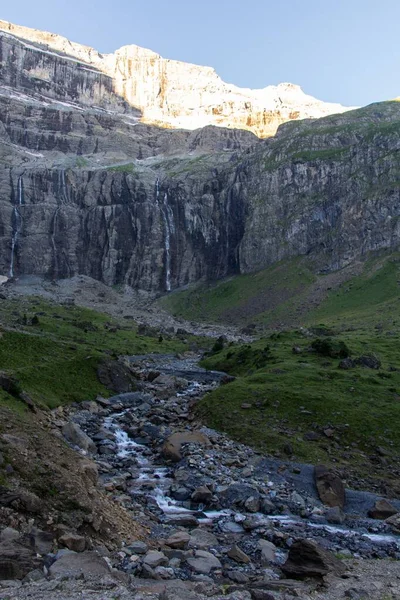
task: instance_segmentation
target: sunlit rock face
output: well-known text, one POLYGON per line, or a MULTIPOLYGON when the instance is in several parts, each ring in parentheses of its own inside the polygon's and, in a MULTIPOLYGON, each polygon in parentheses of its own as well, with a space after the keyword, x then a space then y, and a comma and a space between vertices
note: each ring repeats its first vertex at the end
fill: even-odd
MULTIPOLYGON (((287 83, 256 90, 241 88, 225 83, 212 68, 166 59, 151 51, 134 45, 122 47, 113 54, 103 55, 91 48, 74 43, 58 35, 17 26, 0 20, 0 30, 11 35, 42 45, 43 50, 61 52, 82 61, 79 70, 82 76, 90 77, 90 67, 109 76, 92 91, 92 95, 86 98, 88 102, 106 104, 107 89, 112 85, 119 96, 141 111, 143 121, 165 127, 195 129, 210 125, 249 130, 262 138, 274 135, 279 125, 287 121, 308 118, 318 118, 335 113, 340 113, 349 109, 337 104, 325 103, 305 94, 299 86, 287 83)), ((48 69, 48 59, 44 64, 27 70, 27 76, 44 81, 54 78, 55 72, 48 69)))

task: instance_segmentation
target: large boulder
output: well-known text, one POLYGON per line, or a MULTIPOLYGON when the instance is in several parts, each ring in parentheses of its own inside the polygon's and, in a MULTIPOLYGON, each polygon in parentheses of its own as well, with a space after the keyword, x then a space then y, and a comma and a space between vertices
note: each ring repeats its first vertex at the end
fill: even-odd
POLYGON ((80 576, 87 577, 102 577, 110 574, 110 569, 105 560, 95 552, 88 552, 90 551, 77 554, 70 552, 65 554, 50 567, 49 573, 52 578, 61 577, 75 578, 80 576))
POLYGON ((383 520, 396 515, 398 511, 391 503, 384 499, 378 499, 375 503, 372 509, 369 510, 368 514, 371 518, 383 520))
POLYGON ((212 554, 203 550, 197 550, 195 556, 195 557, 187 559, 187 562, 190 566, 196 573, 201 574, 207 575, 213 570, 223 568, 218 558, 212 554))
POLYGON ((244 508, 249 511, 258 510, 260 502, 260 494, 256 488, 247 484, 232 484, 219 492, 219 497, 223 507, 232 508, 244 508))
POLYGON ((209 447, 211 444, 209 438, 199 431, 184 431, 180 432, 177 432, 168 437, 165 441, 162 448, 162 454, 166 459, 178 462, 182 459, 181 448, 183 444, 189 443, 198 444, 205 447, 209 447))
POLYGON ((330 573, 337 575, 343 574, 345 570, 344 564, 331 553, 312 540, 308 539, 301 539, 295 541, 290 548, 287 560, 282 566, 282 571, 289 577, 302 579, 309 577, 322 577, 330 573))
POLYGON ((42 561, 38 557, 35 550, 30 545, 29 540, 26 544, 20 539, 11 539, 0 543, 0 580, 22 579, 31 571, 39 567, 42 561))
POLYGON ((127 393, 137 389, 136 379, 127 367, 123 364, 117 361, 103 361, 98 367, 97 372, 97 376, 100 382, 108 389, 117 393, 127 393))
POLYGON ((334 472, 323 465, 319 465, 315 467, 315 481, 319 497, 324 504, 330 507, 338 507, 342 509, 344 508, 346 498, 344 485, 340 477, 334 472))
POLYGON ((62 432, 65 438, 72 444, 79 447, 87 452, 96 453, 96 446, 92 439, 81 429, 79 425, 71 421, 70 421, 63 427, 62 432))

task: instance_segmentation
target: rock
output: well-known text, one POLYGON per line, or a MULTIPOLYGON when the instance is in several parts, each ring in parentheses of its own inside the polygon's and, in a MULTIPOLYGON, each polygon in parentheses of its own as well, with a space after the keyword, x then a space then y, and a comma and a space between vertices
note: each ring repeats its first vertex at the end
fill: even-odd
POLYGON ((162 552, 151 550, 145 555, 144 559, 144 563, 153 569, 154 569, 159 566, 164 566, 168 564, 168 559, 162 552))
POLYGON ((189 544, 189 548, 195 548, 199 549, 214 548, 218 545, 218 541, 216 536, 212 533, 203 529, 197 528, 199 529, 193 529, 190 534, 189 544))
POLYGON ((11 542, 19 539, 21 534, 20 533, 20 532, 10 527, 7 527, 1 531, 0 534, 0 542, 11 542))
POLYGON ((259 503, 260 495, 257 489, 247 484, 232 484, 220 492, 219 495, 222 506, 229 508, 239 507, 244 507, 247 500, 251 498, 249 505, 252 506, 256 506, 257 500, 259 503))
POLYGON ((26 545, 18 538, 0 542, 0 580, 23 579, 27 574, 40 566, 41 562, 32 548, 26 545))
POLYGON ((134 554, 140 554, 138 555, 146 554, 148 547, 146 543, 141 541, 135 541, 130 544, 129 543, 128 549, 134 554))
POLYGON ((212 554, 203 550, 197 550, 194 558, 187 559, 187 562, 193 570, 197 573, 208 575, 212 570, 222 568, 220 561, 212 554))
POLYGON ((367 368, 374 369, 380 369, 381 365, 381 362, 376 356, 372 355, 363 355, 358 358, 355 361, 357 365, 367 368))
POLYGON ((86 545, 86 541, 84 537, 76 534, 71 533, 67 533, 62 536, 59 540, 62 545, 75 552, 84 552, 86 545))
POLYGON ((315 481, 319 497, 324 504, 331 507, 339 506, 343 510, 345 503, 345 489, 342 481, 338 475, 323 465, 315 466, 315 481))
POLYGON ((166 459, 178 462, 182 459, 181 450, 182 444, 188 443, 199 444, 204 447, 210 447, 210 441, 204 434, 199 431, 187 431, 185 432, 177 432, 168 437, 164 443, 162 449, 162 454, 166 459))
POLYGON ((196 517, 189 513, 184 513, 180 514, 165 515, 164 522, 169 525, 173 525, 187 527, 197 527, 199 523, 196 517))
POLYGON ((40 513, 42 509, 42 501, 34 493, 26 491, 22 489, 10 490, 4 486, 0 486, 0 506, 13 506, 19 510, 29 512, 35 514, 40 513))
POLYGON ((345 570, 345 565, 331 553, 323 548, 311 539, 301 539, 294 542, 290 548, 287 561, 282 566, 282 571, 288 576, 293 578, 322 577, 330 573, 337 575, 343 574, 345 570))
POLYGON ((95 552, 86 551, 78 554, 72 552, 64 555, 49 567, 49 573, 51 578, 62 577, 74 578, 79 577, 101 577, 110 575, 110 568, 105 560, 95 552))
POLYGON ((345 514, 343 512, 339 506, 331 508, 330 509, 326 511, 325 516, 328 523, 335 524, 343 524, 346 518, 345 514))
POLYGON ((250 559, 245 552, 242 551, 237 545, 233 545, 228 551, 227 554, 230 558, 236 562, 241 563, 248 564, 250 561, 250 559))
POLYGON ((52 533, 43 531, 33 527, 30 534, 31 542, 35 550, 39 554, 44 555, 48 554, 52 551, 54 542, 54 537, 52 533))
POLYGON ((97 376, 100 382, 111 391, 118 393, 127 393, 137 389, 137 384, 135 378, 126 366, 117 361, 111 361, 107 360, 102 362, 98 367, 97 372, 97 376))
POLYGON ((244 508, 249 512, 255 513, 259 511, 260 507, 260 502, 259 497, 251 496, 244 501, 244 508))
POLYGON ((231 570, 226 572, 226 574, 228 578, 236 583, 241 584, 246 584, 249 582, 249 578, 246 574, 241 571, 237 571, 231 570))
POLYGON ((371 518, 376 519, 383 520, 396 515, 398 511, 391 503, 384 499, 378 499, 375 503, 372 509, 369 510, 368 514, 371 518))
POLYGON ((185 531, 179 531, 168 537, 165 544, 172 548, 182 549, 187 547, 190 539, 192 537, 185 531))
POLYGON ((272 514, 276 512, 276 508, 274 504, 267 498, 266 497, 262 497, 260 503, 260 511, 264 514, 268 515, 272 514))
POLYGON ((75 423, 69 421, 62 429, 62 433, 67 440, 74 445, 90 453, 95 454, 97 450, 95 444, 87 434, 75 423))
POLYGON ((273 543, 263 539, 259 539, 258 544, 259 549, 260 547, 261 553, 261 564, 264 566, 268 566, 270 563, 275 561, 276 557, 276 547, 273 543))
POLYGON ((173 568, 168 568, 163 566, 159 566, 154 569, 156 577, 164 580, 168 580, 173 579, 175 575, 174 570, 173 568))
POLYGON ((276 600, 276 596, 275 596, 268 591, 266 590, 259 589, 255 589, 251 591, 252 600, 276 600))
POLYGON ((211 500, 213 496, 212 492, 211 492, 207 486, 200 486, 202 487, 196 488, 191 497, 192 501, 197 504, 200 503, 208 505, 211 500))

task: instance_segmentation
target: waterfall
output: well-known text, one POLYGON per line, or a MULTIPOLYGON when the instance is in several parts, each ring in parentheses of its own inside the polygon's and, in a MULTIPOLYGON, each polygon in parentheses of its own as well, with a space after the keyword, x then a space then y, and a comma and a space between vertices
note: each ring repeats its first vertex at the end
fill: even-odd
POLYGON ((163 207, 163 211, 165 235, 165 262, 166 282, 165 280, 166 287, 166 291, 171 291, 171 236, 174 232, 173 212, 171 208, 168 203, 168 195, 165 191, 164 198, 163 207))
POLYGON ((15 254, 19 236, 22 226, 22 218, 21 214, 20 209, 24 201, 23 187, 22 176, 19 176, 18 180, 17 191, 17 201, 14 205, 12 220, 13 221, 12 226, 11 254, 10 262, 9 275, 10 279, 14 277, 14 272, 15 254))
POLYGON ((156 200, 157 204, 160 208, 160 213, 162 217, 164 229, 164 245, 165 267, 165 288, 167 292, 171 291, 171 235, 175 234, 174 216, 173 211, 168 201, 168 192, 165 192, 163 198, 163 202, 160 206, 160 191, 159 180, 157 177, 156 184, 156 200))
POLYGON ((60 209, 60 206, 58 206, 55 211, 53 219, 52 233, 51 238, 51 242, 53 251, 54 263, 54 278, 57 279, 59 270, 57 251, 56 243, 55 239, 57 228, 57 221, 58 213, 60 209))

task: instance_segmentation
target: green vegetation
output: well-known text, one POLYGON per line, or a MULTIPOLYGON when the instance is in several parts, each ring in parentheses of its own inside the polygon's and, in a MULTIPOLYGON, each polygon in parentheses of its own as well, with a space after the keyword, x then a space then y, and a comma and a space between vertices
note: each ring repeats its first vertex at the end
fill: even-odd
MULTIPOLYGON (((106 358, 111 359, 124 354, 139 354, 153 352, 165 353, 184 351, 188 344, 177 339, 164 339, 160 342, 158 336, 152 337, 139 335, 136 326, 129 321, 113 319, 108 316, 89 309, 72 306, 62 306, 49 303, 37 298, 16 301, 0 301, 0 319, 3 331, 0 341, 0 370, 15 377, 23 390, 37 403, 44 406, 54 407, 63 403, 80 401, 95 398, 98 393, 108 397, 110 393, 97 379, 97 368, 100 362, 106 358), (35 325, 30 324, 37 320, 35 325)), ((0 405, 6 406, 23 411, 25 406, 13 396, 2 390, 0 394, 0 405)), ((197 341, 192 337, 191 342, 197 341)))
POLYGON ((316 278, 307 265, 300 258, 289 261, 284 261, 264 270, 254 273, 234 277, 210 284, 202 284, 193 286, 183 291, 179 291, 166 296, 160 301, 163 306, 173 314, 183 318, 213 322, 221 321, 238 324, 254 319, 261 322, 278 321, 296 308, 303 293, 307 291, 316 278))
POLYGON ((122 164, 113 166, 108 168, 109 171, 126 173, 127 174, 132 174, 136 173, 136 169, 134 164, 132 163, 128 163, 126 164, 122 164))

